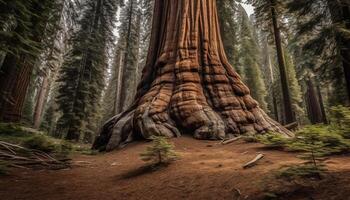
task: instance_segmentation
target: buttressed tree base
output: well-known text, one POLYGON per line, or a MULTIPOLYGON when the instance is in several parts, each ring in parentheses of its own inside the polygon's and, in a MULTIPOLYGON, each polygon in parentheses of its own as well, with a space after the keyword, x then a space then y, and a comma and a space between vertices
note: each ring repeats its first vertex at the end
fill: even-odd
POLYGON ((155 4, 152 34, 147 61, 134 103, 124 112, 108 121, 103 127, 93 146, 94 149, 110 151, 136 139, 146 139, 154 135, 162 135, 168 137, 179 137, 181 133, 193 134, 194 138, 211 140, 222 139, 246 133, 262 134, 271 131, 282 134, 288 137, 293 135, 282 126, 267 116, 250 94, 249 88, 242 82, 240 77, 229 63, 226 57, 221 39, 216 4, 216 0, 156 0, 155 4))

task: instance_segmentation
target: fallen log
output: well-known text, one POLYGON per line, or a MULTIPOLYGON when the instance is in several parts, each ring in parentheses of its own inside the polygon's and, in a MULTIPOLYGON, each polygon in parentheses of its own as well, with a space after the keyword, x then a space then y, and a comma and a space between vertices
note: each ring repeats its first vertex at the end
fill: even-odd
POLYGON ((262 154, 258 154, 253 160, 247 163, 242 167, 245 169, 250 168, 256 165, 258 161, 264 158, 264 155, 262 154))

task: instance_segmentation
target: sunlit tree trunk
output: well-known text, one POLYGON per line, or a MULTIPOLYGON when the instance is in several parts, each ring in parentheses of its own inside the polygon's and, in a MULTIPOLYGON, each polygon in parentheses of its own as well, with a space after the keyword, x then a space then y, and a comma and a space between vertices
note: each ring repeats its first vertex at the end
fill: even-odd
POLYGON ((42 117, 43 110, 45 103, 46 98, 48 89, 49 89, 48 75, 45 74, 43 78, 42 83, 40 88, 39 93, 37 98, 35 107, 34 112, 33 122, 34 122, 33 126, 36 130, 37 129, 41 126, 40 125, 42 117))
POLYGON ((151 41, 147 60, 134 102, 130 108, 107 122, 95 142, 93 148, 103 150, 112 150, 136 139, 148 138, 153 135, 161 135, 169 137, 179 136, 183 133, 191 134, 198 139, 222 139, 246 133, 264 133, 268 131, 275 131, 290 137, 291 133, 285 129, 279 124, 268 117, 251 96, 249 90, 227 60, 220 35, 216 4, 216 0, 156 0, 151 41))

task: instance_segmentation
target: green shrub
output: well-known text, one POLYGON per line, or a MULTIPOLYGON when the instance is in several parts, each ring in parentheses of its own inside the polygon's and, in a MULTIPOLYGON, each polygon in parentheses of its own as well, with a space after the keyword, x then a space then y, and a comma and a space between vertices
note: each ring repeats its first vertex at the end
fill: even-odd
POLYGON ((56 150, 57 150, 57 145, 56 145, 46 137, 41 135, 35 135, 23 141, 22 145, 27 148, 32 149, 39 150, 48 153, 50 153, 56 150))
POLYGON ((151 138, 153 141, 153 145, 148 147, 147 148, 145 153, 140 154, 142 160, 146 162, 153 162, 158 165, 162 164, 166 164, 169 163, 174 160, 178 157, 174 150, 174 146, 167 141, 165 137, 159 136, 152 136, 151 138))
POLYGON ((0 134, 17 135, 21 135, 26 134, 25 131, 22 130, 21 126, 17 125, 18 124, 6 123, 0 123, 0 134))
POLYGON ((346 153, 350 151, 350 140, 344 138, 343 132, 333 126, 317 125, 307 126, 297 132, 295 138, 285 138, 276 134, 271 133, 259 136, 258 137, 259 141, 270 148, 281 148, 290 151, 295 151, 300 152, 299 158, 305 160, 305 162, 297 166, 291 166, 284 169, 281 173, 281 177, 301 177, 305 178, 314 177, 321 178, 322 173, 326 171, 326 167, 324 163, 326 156, 343 153, 346 153))
POLYGON ((265 145, 269 148, 282 148, 286 147, 286 146, 290 141, 290 139, 284 137, 279 134, 273 133, 268 133, 266 134, 257 136, 257 140, 265 145))
POLYGON ((350 149, 350 141, 343 136, 339 130, 335 130, 327 126, 316 125, 312 126, 308 126, 302 129, 296 133, 296 137, 287 144, 287 148, 291 150, 309 152, 311 147, 315 149, 317 146, 315 154, 320 154, 320 156, 324 156, 348 152, 350 149))
POLYGON ((61 141, 57 146, 56 144, 55 151, 58 153, 65 156, 69 154, 73 151, 74 147, 73 146, 70 142, 65 141, 61 141))

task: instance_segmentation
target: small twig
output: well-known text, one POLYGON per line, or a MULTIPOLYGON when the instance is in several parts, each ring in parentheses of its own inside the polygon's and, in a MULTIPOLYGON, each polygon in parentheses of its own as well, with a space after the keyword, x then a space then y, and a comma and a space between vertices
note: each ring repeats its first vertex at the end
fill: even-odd
POLYGON ((17 154, 16 153, 12 148, 7 145, 0 143, 1 146, 5 148, 13 154, 17 154))
POLYGON ((264 158, 264 155, 262 154, 258 154, 253 160, 245 164, 243 167, 245 169, 253 167, 255 165, 256 165, 257 162, 263 158, 264 158))
POLYGON ((224 145, 232 143, 241 139, 242 137, 243 136, 239 136, 228 140, 224 140, 220 143, 224 145))

